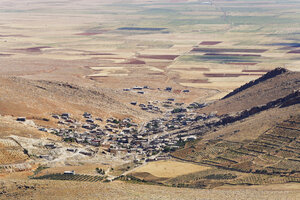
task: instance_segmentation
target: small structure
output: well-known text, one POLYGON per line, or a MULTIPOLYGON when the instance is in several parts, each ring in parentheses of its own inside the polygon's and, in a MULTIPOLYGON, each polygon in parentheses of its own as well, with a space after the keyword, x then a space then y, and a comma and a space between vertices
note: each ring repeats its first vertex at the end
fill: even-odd
POLYGON ((56 119, 59 119, 60 118, 59 115, 53 114, 52 117, 56 119))
POLYGON ((84 112, 83 117, 86 118, 91 118, 92 116, 90 113, 84 112))
POLYGON ((172 91, 172 87, 167 87, 166 86, 165 91, 170 91, 168 92, 172 91))
POLYGON ((62 113, 61 117, 64 119, 66 119, 70 118, 70 114, 68 113, 62 113))
POLYGON ((54 144, 45 144, 44 146, 49 149, 55 149, 56 147, 56 145, 54 144))
POLYGON ((137 105, 137 104, 136 100, 135 102, 132 102, 129 104, 133 105, 137 105))
POLYGON ((188 89, 182 91, 185 93, 191 92, 189 91, 191 90, 186 90, 188 89))
POLYGON ((144 88, 142 87, 137 86, 133 87, 133 90, 142 90, 144 88))
POLYGON ((47 132, 49 131, 45 128, 44 127, 37 129, 40 131, 47 132))
POLYGON ((75 171, 73 170, 71 171, 64 171, 64 174, 67 175, 75 175, 75 171))
POLYGON ((17 121, 25 122, 26 121, 26 117, 19 117, 18 116, 17 121))
POLYGON ((89 123, 94 123, 94 120, 92 119, 87 119, 86 122, 89 123))

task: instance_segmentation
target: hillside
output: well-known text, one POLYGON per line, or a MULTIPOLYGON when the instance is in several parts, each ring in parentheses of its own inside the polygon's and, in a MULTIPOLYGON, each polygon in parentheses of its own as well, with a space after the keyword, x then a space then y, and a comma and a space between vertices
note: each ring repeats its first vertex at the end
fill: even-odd
POLYGON ((193 186, 199 185, 199 187, 214 187, 219 184, 264 184, 273 183, 296 182, 300 182, 300 162, 299 158, 300 152, 300 105, 299 82, 300 78, 299 73, 284 71, 284 72, 265 80, 255 81, 257 84, 248 84, 249 87, 240 88, 227 97, 220 100, 201 110, 219 111, 224 114, 216 121, 207 123, 197 122, 183 132, 187 134, 190 132, 197 133, 201 136, 199 140, 187 143, 184 148, 172 153, 173 157, 183 161, 192 162, 207 166, 214 168, 205 172, 192 174, 172 179, 167 182, 171 185, 186 184, 193 186))
MULTIPOLYGON (((61 169, 76 170, 83 173, 73 177, 67 177, 74 181, 85 181, 94 180, 103 181, 118 180, 127 182, 156 184, 179 187, 204 188, 218 188, 224 186, 229 186, 300 183, 300 155, 300 110, 299 73, 280 69, 275 69, 262 77, 243 86, 227 97, 206 106, 202 104, 176 105, 177 110, 171 107, 164 115, 144 112, 137 108, 125 103, 135 98, 139 98, 136 94, 103 89, 96 87, 85 87, 63 82, 30 80, 19 78, 1 78, 1 114, 6 116, 0 116, 0 129, 1 133, 0 150, 2 154, 0 158, 1 169, 4 177, 8 178, 18 173, 25 173, 35 179, 67 180, 61 169), (91 130, 73 129, 68 126, 60 126, 58 120, 52 119, 51 113, 69 112, 72 116, 68 121, 76 120, 81 121, 83 112, 91 112, 95 117, 107 118, 111 116, 123 117, 130 116, 139 123, 135 132, 120 132, 115 134, 99 128, 91 130), (97 167, 105 168, 104 177, 97 177, 97 167), (16 116, 27 116, 26 122, 16 122, 16 116), (56 126, 60 127, 58 131, 42 132, 45 126, 49 130, 56 126), (189 141, 179 139, 197 136, 197 140, 189 141), (43 128, 38 132, 36 124, 43 128), (162 161, 152 162, 156 159, 162 159, 162 161), (85 171, 78 170, 85 167, 85 171), (108 142, 109 146, 103 145, 108 142), (136 149, 133 154, 132 148, 136 149), (123 98, 119 98, 121 93, 123 98)), ((125 122, 117 120, 111 122, 123 127, 125 122)), ((106 121, 106 126, 117 126, 106 121)), ((58 119, 63 119, 61 114, 58 119)))
POLYGON ((154 114, 148 113, 129 105, 129 102, 135 99, 142 99, 137 95, 132 93, 130 94, 120 91, 102 89, 96 86, 92 87, 85 87, 67 83, 66 82, 44 81, 38 81, 12 77, 7 78, 3 77, 0 77, 0 114, 3 115, 22 116, 37 120, 43 118, 49 118, 54 113, 61 113, 65 112, 73 114, 76 117, 80 116, 85 112, 89 112, 99 117, 109 117, 113 116, 120 117, 132 117, 139 121, 140 120, 144 120, 155 116, 154 114), (122 98, 118 97, 122 94, 122 98))
POLYGON ((220 100, 215 102, 208 106, 200 110, 199 112, 207 113, 216 111, 218 115, 234 113, 252 108, 261 105, 266 104, 277 99, 282 98, 299 89, 300 87, 300 72, 294 72, 286 70, 287 69, 278 68, 269 72, 265 75, 260 78, 250 82, 244 85, 230 93, 220 100))

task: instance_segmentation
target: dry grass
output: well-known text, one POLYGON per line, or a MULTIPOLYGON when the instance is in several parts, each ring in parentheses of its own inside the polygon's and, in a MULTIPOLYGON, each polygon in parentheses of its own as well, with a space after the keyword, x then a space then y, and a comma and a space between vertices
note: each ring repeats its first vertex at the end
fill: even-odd
POLYGON ((299 198, 299 188, 289 186, 290 189, 286 191, 282 191, 282 187, 286 188, 285 185, 281 185, 275 189, 268 187, 266 189, 262 188, 255 188, 247 187, 232 189, 228 188, 215 190, 201 190, 181 188, 174 188, 149 185, 142 185, 125 183, 121 182, 103 183, 77 182, 67 181, 55 181, 33 180, 28 181, 0 181, 0 185, 1 191, 5 191, 5 193, 0 195, 0 199, 62 199, 82 199, 125 200, 136 200, 151 199, 155 200, 158 199, 171 200, 210 199, 220 200, 227 199, 236 200, 279 199, 277 200, 285 199, 289 199, 293 200, 299 198))
POLYGON ((209 167, 206 167, 189 163, 180 162, 174 161, 158 161, 154 162, 151 162, 147 164, 147 165, 140 168, 139 168, 133 172, 133 176, 135 173, 146 172, 152 174, 153 176, 165 178, 170 178, 182 175, 205 170, 209 169, 209 167))

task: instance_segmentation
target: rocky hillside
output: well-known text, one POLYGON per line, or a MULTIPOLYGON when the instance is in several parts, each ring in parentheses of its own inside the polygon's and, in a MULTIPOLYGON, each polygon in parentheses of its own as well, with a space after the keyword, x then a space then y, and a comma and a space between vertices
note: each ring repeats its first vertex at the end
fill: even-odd
POLYGON ((174 158, 182 160, 196 163, 212 167, 212 170, 208 171, 204 174, 196 174, 177 178, 168 182, 177 185, 184 182, 196 187, 197 184, 203 187, 214 187, 219 184, 258 184, 292 182, 300 182, 300 98, 299 87, 300 73, 292 72, 280 69, 275 69, 272 73, 277 75, 267 79, 260 79, 248 84, 249 87, 238 89, 230 95, 214 103, 200 111, 220 111, 223 115, 217 115, 215 120, 211 122, 196 122, 182 133, 188 133, 192 132, 199 135, 200 139, 186 144, 184 148, 178 150, 172 154, 174 158))
POLYGON ((253 108, 253 107, 260 106, 284 97, 294 92, 300 88, 300 72, 292 72, 282 68, 278 68, 269 72, 260 78, 256 80, 250 82, 244 85, 230 93, 220 100, 215 102, 199 111, 205 113, 213 112, 217 112, 218 115, 234 113, 253 108))
POLYGON ((129 105, 129 102, 133 99, 139 99, 138 95, 131 93, 131 94, 120 91, 102 89, 96 86, 94 87, 87 87, 70 84, 65 82, 45 81, 38 81, 12 77, 6 78, 0 77, 0 114, 3 115, 22 116, 33 119, 48 118, 53 113, 60 113, 67 112, 73 114, 76 118, 76 115, 82 115, 83 112, 88 112, 100 117, 105 117, 107 118, 112 116, 121 117, 125 117, 129 116, 137 119, 138 120, 144 120, 155 116, 151 113, 143 112, 139 109, 129 105))

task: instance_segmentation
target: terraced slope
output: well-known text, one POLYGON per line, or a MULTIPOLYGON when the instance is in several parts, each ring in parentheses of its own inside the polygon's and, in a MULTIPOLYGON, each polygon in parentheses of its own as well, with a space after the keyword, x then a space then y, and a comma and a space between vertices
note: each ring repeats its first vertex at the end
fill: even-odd
POLYGON ((3 165, 7 164, 16 163, 22 162, 28 159, 28 157, 24 152, 22 147, 14 141, 10 139, 0 139, 0 167, 3 165))
POLYGON ((260 133, 255 139, 247 139, 236 141, 232 140, 228 134, 222 137, 190 143, 183 149, 173 153, 173 157, 186 161, 195 162, 201 165, 211 166, 213 168, 205 172, 191 174, 173 179, 168 181, 168 183, 177 185, 185 182, 194 187, 214 187, 220 184, 264 184, 294 182, 300 182, 300 115, 299 113, 294 116, 277 124, 268 130, 260 133), (195 183, 202 181, 202 186, 195 183))

